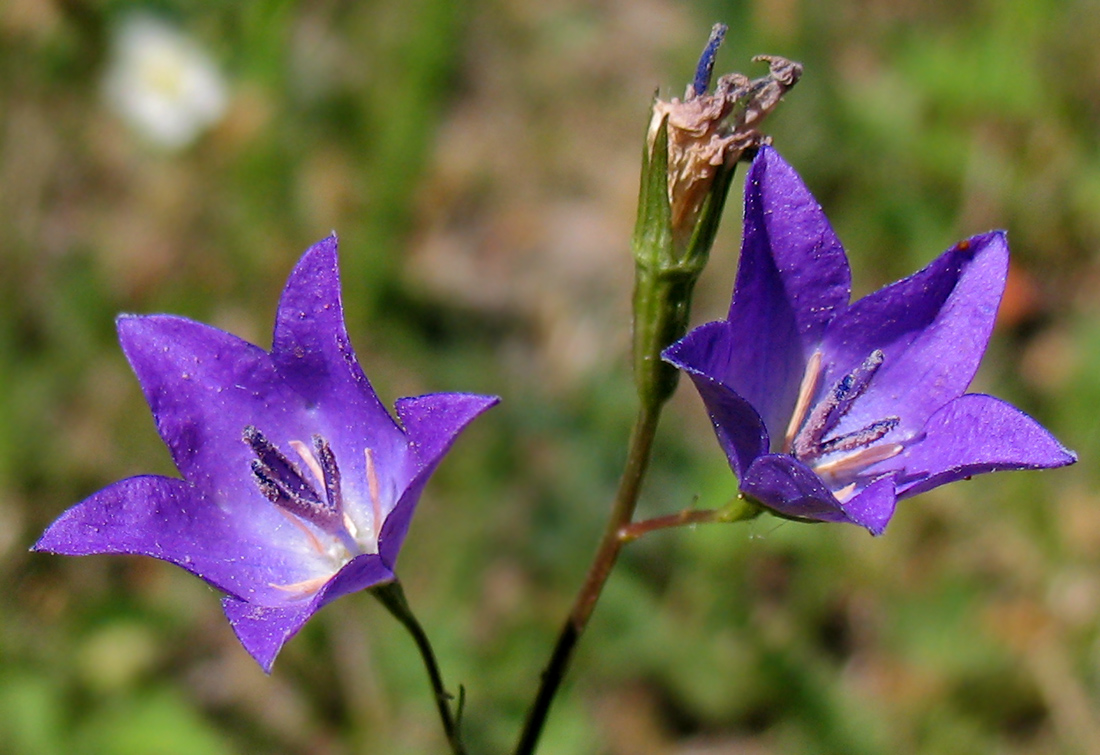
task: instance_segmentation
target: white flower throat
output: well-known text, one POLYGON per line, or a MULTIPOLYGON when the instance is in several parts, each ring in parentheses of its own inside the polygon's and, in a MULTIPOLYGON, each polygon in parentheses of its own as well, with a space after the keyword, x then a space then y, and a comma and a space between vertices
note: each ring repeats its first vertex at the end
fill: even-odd
POLYGON ((837 435, 832 433, 868 388, 883 362, 885 356, 881 350, 875 350, 857 367, 839 380, 811 408, 811 403, 819 391, 822 374, 822 353, 816 350, 809 358, 789 425, 785 434, 782 452, 790 454, 809 466, 826 484, 843 503, 855 492, 857 484, 853 479, 872 465, 898 455, 904 448, 899 442, 879 442, 900 423, 899 416, 889 416, 872 422, 857 430, 837 435))
MULTIPOLYGON (((333 573, 357 555, 376 553, 383 518, 379 484, 371 448, 365 449, 365 466, 372 521, 368 527, 359 527, 346 510, 339 467, 329 444, 321 435, 313 434, 311 447, 296 439, 288 442, 312 477, 312 481, 253 425, 244 428, 242 438, 255 454, 249 466, 260 492, 306 535, 307 541, 317 552, 335 565, 333 573)), ((331 574, 291 585, 272 585, 278 588, 299 594, 312 593, 330 578, 331 574)))

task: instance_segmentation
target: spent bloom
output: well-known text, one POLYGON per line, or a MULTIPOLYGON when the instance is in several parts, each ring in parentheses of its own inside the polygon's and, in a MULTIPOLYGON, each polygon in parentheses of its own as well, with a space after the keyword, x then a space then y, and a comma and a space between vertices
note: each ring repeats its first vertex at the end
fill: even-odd
POLYGON ((227 108, 226 82, 208 54, 192 40, 170 25, 151 16, 139 14, 124 19, 114 34, 111 58, 104 82, 104 91, 109 104, 136 131, 153 144, 169 150, 185 148, 201 133, 221 119, 227 108))
POLYGON ((737 279, 728 318, 696 329, 665 351, 665 358, 691 375, 743 492, 779 515, 798 519, 855 523, 881 535, 894 512, 896 501, 972 475, 999 470, 1053 468, 1073 463, 1077 458, 1028 415, 992 396, 966 392, 990 337, 1008 270, 1008 248, 1003 232, 990 232, 962 241, 919 272, 850 304, 850 272, 845 253, 820 207, 795 172, 772 148, 762 148, 746 182, 743 241, 737 279))
POLYGON ((654 100, 647 140, 648 154, 652 156, 663 127, 667 132, 668 197, 670 205, 672 235, 685 237, 695 233, 696 222, 707 198, 720 175, 731 171, 744 152, 767 142, 767 138, 758 130, 763 121, 777 106, 785 93, 797 83, 803 73, 801 64, 776 56, 762 55, 752 59, 770 64, 768 76, 753 80, 740 73, 721 75, 710 92, 715 57, 727 31, 726 25, 716 24, 699 61, 694 79, 688 85, 683 99, 654 100))
POLYGON ((279 305, 270 352, 205 324, 167 315, 122 316, 118 321, 119 340, 144 392, 159 430, 183 479, 144 475, 116 482, 68 510, 45 531, 34 549, 68 555, 115 553, 148 555, 179 565, 226 593, 223 608, 241 643, 268 672, 280 648, 322 606, 343 595, 393 581, 395 561, 424 485, 461 430, 474 418, 497 402, 495 397, 449 393, 398 399, 395 421, 380 402, 359 365, 346 333, 340 296, 336 237, 330 237, 309 248, 291 275, 279 305))

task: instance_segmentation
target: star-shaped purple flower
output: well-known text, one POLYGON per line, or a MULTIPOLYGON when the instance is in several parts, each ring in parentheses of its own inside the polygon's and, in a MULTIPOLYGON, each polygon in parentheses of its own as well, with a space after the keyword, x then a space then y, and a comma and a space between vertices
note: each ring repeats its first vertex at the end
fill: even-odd
POLYGON ((699 327, 664 352, 665 359, 688 373, 699 391, 743 492, 782 516, 808 520, 855 523, 881 535, 894 512, 896 501, 972 475, 999 470, 1052 468, 1073 463, 1077 458, 1032 418, 995 397, 966 393, 989 339, 1006 280, 1009 252, 1003 232, 991 232, 962 241, 921 271, 849 305, 850 269, 843 249, 821 209, 793 169, 772 148, 761 148, 746 182, 743 244, 732 304, 727 319, 699 327))
POLYGON ((461 430, 499 399, 470 394, 435 394, 397 400, 395 421, 380 402, 357 362, 346 332, 340 295, 336 237, 330 237, 309 248, 291 275, 279 305, 270 352, 213 327, 173 316, 123 316, 117 321, 121 345, 136 374, 163 438, 183 479, 142 475, 117 482, 66 511, 43 535, 34 549, 69 555, 119 553, 148 555, 175 563, 226 593, 223 609, 244 647, 267 672, 283 644, 321 607, 340 596, 394 580, 395 561, 424 485, 461 430))

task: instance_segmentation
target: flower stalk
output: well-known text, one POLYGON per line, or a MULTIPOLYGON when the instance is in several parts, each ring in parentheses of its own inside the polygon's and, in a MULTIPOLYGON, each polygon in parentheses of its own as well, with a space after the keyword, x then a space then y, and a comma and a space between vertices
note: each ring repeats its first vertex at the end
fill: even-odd
POLYGON ((661 410, 676 388, 679 372, 660 358, 663 351, 687 332, 694 285, 705 266, 715 238, 737 162, 768 140, 755 128, 801 75, 801 65, 778 58, 766 57, 772 68, 768 76, 753 82, 738 73, 721 77, 713 94, 708 94, 716 53, 726 33, 725 25, 715 25, 683 102, 655 100, 643 155, 638 214, 632 243, 635 265, 633 353, 634 379, 640 402, 623 472, 604 533, 586 577, 555 644, 514 753, 520 755, 534 753, 553 700, 562 683, 576 647, 624 544, 633 538, 623 536, 629 531, 651 455, 661 410))
POLYGON ((435 654, 427 635, 409 607, 402 587, 399 581, 395 580, 370 589, 372 593, 409 633, 415 643, 427 672, 444 732, 453 755, 465 755, 466 751, 461 739, 460 727, 463 704, 463 696, 460 688, 456 713, 452 713, 451 702, 454 698, 445 688, 435 654))
POLYGON ((649 533, 665 529, 702 524, 725 524, 751 520, 763 513, 764 507, 742 493, 726 506, 718 509, 685 509, 677 513, 630 523, 619 530, 618 537, 624 544, 636 540, 649 533))
POLYGON ((620 537, 620 531, 631 522, 649 463, 659 417, 660 406, 643 406, 639 412, 631 437, 627 459, 608 523, 584 583, 560 632, 549 661, 542 675, 540 684, 513 755, 530 755, 534 753, 553 700, 563 681, 576 646, 587 625, 607 579, 616 563, 618 555, 625 541, 620 537))

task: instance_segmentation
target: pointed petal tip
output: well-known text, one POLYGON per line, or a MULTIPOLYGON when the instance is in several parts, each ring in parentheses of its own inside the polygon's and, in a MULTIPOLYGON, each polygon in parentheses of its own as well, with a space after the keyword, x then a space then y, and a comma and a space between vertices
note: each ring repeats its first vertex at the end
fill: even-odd
POLYGON ((748 181, 761 180, 767 174, 774 171, 778 172, 785 177, 794 178, 801 184, 802 182, 795 170, 783 157, 776 148, 770 145, 762 145, 759 150, 750 167, 748 181))
POLYGON ((973 235, 959 242, 951 251, 970 251, 974 258, 981 255, 992 254, 1004 257, 1006 265, 1009 249, 1006 230, 992 230, 984 233, 973 235))
POLYGON ((999 471, 1054 469, 1077 462, 1077 454, 1066 447, 1034 418, 1001 399, 984 394, 965 394, 944 406, 930 417, 923 430, 923 440, 911 446, 899 459, 903 466, 903 477, 899 483, 899 495, 905 499, 942 485, 976 475, 999 471))
POLYGON ((89 540, 82 531, 87 529, 87 522, 82 521, 82 504, 78 504, 66 510, 49 525, 30 548, 28 552, 35 552, 74 556, 89 555, 100 551, 88 547, 89 540))
POLYGON ((721 382, 724 375, 710 375, 710 369, 719 367, 724 355, 728 354, 728 348, 725 344, 725 339, 728 334, 729 320, 719 320, 696 327, 679 340, 665 348, 661 355, 662 360, 690 374, 701 374, 721 382))
POLYGON ((437 461, 450 447, 459 434, 475 419, 501 401, 499 396, 464 393, 435 393, 412 397, 399 398, 395 403, 395 410, 398 420, 423 461, 437 461))
POLYGON ((959 244, 965 244, 976 245, 981 244, 996 243, 1007 246, 1007 231, 1003 229, 991 229, 991 230, 971 236, 959 244))
POLYGON ((140 328, 143 322, 151 317, 157 317, 154 315, 145 315, 129 313, 121 313, 115 317, 116 332, 120 340, 131 337, 138 328, 140 328))
POLYGON ((276 659, 285 644, 296 635, 314 614, 330 602, 342 596, 368 588, 385 581, 395 579, 393 574, 377 554, 365 554, 357 557, 345 565, 309 599, 280 606, 262 606, 230 596, 222 598, 223 611, 239 641, 265 673, 270 674, 276 659))
POLYGON ((757 154, 753 160, 754 164, 759 162, 763 164, 773 163, 777 161, 785 163, 778 151, 771 144, 764 144, 759 147, 757 154))
POLYGON ((28 548, 28 552, 37 553, 58 553, 50 545, 51 538, 50 531, 52 528, 52 524, 38 539, 35 543, 28 548))
POLYGON ((897 501, 897 494, 894 475, 890 474, 875 479, 858 494, 842 505, 850 522, 866 529, 875 537, 883 535, 888 524, 892 519, 896 511, 897 501))
POLYGON ((266 674, 270 674, 276 659, 285 643, 296 634, 313 613, 312 601, 299 608, 281 608, 257 606, 226 595, 222 600, 223 610, 231 627, 244 648, 266 674))
POLYGON ((1050 457, 1045 465, 1037 468, 1053 469, 1069 466, 1077 463, 1079 459, 1078 454, 1074 451, 1065 447, 1055 438, 1051 436, 1058 448, 1053 449, 1050 457))
POLYGON ((34 544, 28 550, 29 552, 46 553, 57 555, 90 555, 89 551, 80 549, 75 544, 83 541, 78 532, 79 522, 75 523, 73 513, 75 506, 64 512, 45 529, 34 544))
POLYGON ((335 269, 338 265, 338 237, 334 233, 313 244, 303 253, 291 274, 287 287, 301 274, 315 270, 324 271, 335 269))

